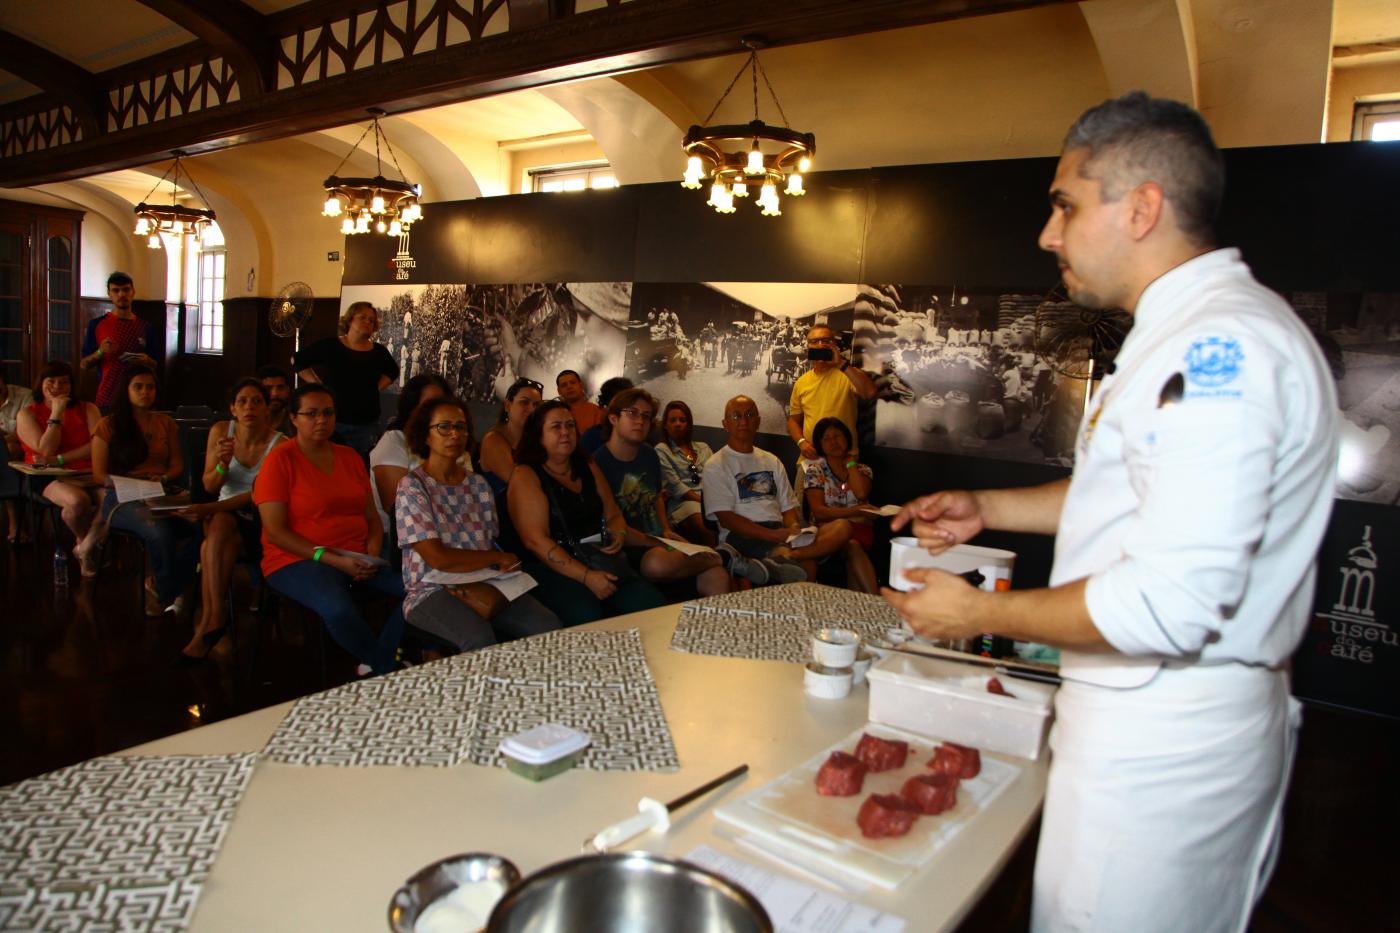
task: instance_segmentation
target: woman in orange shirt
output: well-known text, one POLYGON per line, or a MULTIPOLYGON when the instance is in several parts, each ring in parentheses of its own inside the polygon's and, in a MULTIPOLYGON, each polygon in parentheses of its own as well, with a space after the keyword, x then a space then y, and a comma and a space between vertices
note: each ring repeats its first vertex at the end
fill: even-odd
POLYGON ((317 613, 336 642, 361 662, 359 673, 388 673, 395 669, 395 652, 404 628, 402 603, 404 592, 402 577, 380 558, 382 531, 364 462, 352 448, 330 442, 336 427, 336 398, 325 385, 307 383, 295 390, 289 403, 296 437, 269 452, 254 482, 253 495, 263 526, 262 571, 270 587, 317 613), (397 598, 395 608, 377 636, 352 600, 352 589, 363 587, 397 598))

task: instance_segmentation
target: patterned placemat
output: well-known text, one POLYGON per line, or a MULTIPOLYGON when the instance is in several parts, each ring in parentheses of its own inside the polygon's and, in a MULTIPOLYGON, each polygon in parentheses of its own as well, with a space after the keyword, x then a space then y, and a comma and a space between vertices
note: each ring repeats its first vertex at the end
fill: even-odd
POLYGON ((202 886, 252 772, 255 754, 219 756, 103 757, 0 788, 0 929, 8 931, 107 930, 175 932, 188 928, 202 886))
POLYGON ((290 764, 340 766, 452 766, 464 761, 490 766, 504 764, 496 749, 502 738, 546 722, 562 723, 589 733, 592 743, 579 762, 580 767, 602 770, 670 770, 678 767, 677 755, 643 651, 638 630, 619 632, 554 632, 468 653, 387 676, 362 681, 299 700, 263 749, 272 760, 290 764))
POLYGON ((902 624, 894 609, 880 597, 817 584, 795 583, 703 598, 683 604, 670 648, 688 653, 803 663, 811 659, 810 633, 822 627, 850 628, 865 637, 882 637, 887 630, 902 624))

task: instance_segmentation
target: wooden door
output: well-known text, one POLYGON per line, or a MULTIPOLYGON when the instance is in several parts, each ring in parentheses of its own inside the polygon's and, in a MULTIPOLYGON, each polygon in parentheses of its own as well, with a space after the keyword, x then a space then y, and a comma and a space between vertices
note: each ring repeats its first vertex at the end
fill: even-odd
POLYGON ((37 348, 32 345, 33 331, 28 326, 27 314, 29 291, 28 225, 0 220, 0 363, 8 384, 29 385, 38 369, 26 365, 27 361, 34 359, 37 348))

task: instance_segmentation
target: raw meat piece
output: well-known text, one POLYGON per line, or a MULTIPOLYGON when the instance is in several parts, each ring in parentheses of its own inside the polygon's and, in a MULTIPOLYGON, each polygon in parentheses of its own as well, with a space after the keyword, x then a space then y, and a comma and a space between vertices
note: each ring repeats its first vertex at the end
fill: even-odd
POLYGON ((867 767, 861 760, 850 754, 839 750, 833 752, 826 762, 822 765, 816 777, 816 790, 819 795, 844 797, 858 794, 861 790, 867 767))
POLYGON ((872 772, 880 772, 904 766, 908 752, 908 743, 901 740, 887 740, 864 733, 858 743, 854 753, 867 767, 872 772))
POLYGON ((934 758, 928 762, 928 767, 932 768, 936 773, 945 774, 962 779, 975 778, 980 772, 980 752, 976 750, 949 742, 945 742, 936 749, 934 758))
POLYGON ((897 794, 872 794, 861 806, 857 820, 862 833, 867 838, 895 837, 906 834, 919 814, 918 808, 912 803, 897 794))
POLYGON ((956 792, 959 782, 958 778, 944 774, 926 774, 912 777, 905 783, 899 794, 919 808, 920 812, 926 815, 936 815, 952 808, 956 803, 956 792))
POLYGON ((1014 694, 1007 690, 997 677, 993 677, 988 680, 986 688, 989 693, 1006 696, 1014 698, 1014 694))

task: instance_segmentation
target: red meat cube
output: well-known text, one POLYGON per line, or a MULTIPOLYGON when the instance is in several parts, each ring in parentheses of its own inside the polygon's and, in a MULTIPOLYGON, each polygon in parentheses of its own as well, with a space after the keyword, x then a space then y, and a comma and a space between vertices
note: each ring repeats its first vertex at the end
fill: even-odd
POLYGON ((938 773, 964 779, 975 778, 980 772, 980 751, 946 741, 935 750, 935 757, 928 762, 928 766, 938 773))
POLYGON ((857 820, 862 833, 867 838, 876 838, 902 836, 908 832, 920 812, 915 805, 899 795, 889 794, 872 794, 861 806, 857 820))
POLYGON ((861 790, 867 767, 861 760, 850 754, 838 750, 833 752, 827 761, 823 763, 816 777, 816 790, 819 795, 844 797, 858 794, 861 790))
POLYGON ((854 753, 866 766, 872 772, 881 772, 905 766, 908 751, 908 743, 901 740, 887 740, 865 733, 859 741, 854 753))
POLYGON ((1014 694, 1007 690, 997 677, 993 677, 988 680, 986 687, 988 693, 995 694, 1014 698, 1014 694))
POLYGON ((960 779, 944 774, 926 774, 912 777, 904 784, 900 794, 916 806, 924 815, 936 815, 952 808, 956 803, 956 792, 960 779))

